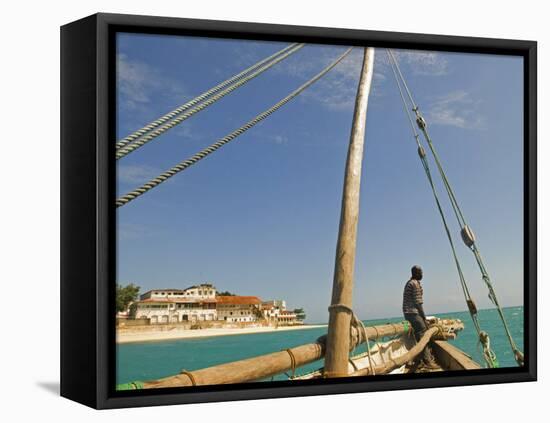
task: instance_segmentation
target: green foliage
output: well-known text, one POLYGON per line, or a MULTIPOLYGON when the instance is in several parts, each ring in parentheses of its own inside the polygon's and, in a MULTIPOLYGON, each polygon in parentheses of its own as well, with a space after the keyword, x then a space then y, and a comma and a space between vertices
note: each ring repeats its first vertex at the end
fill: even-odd
POLYGON ((137 300, 140 289, 140 287, 135 285, 132 283, 123 287, 117 283, 116 290, 116 311, 121 312, 126 311, 130 303, 137 300))
POLYGON ((304 320, 306 319, 306 315, 304 309, 302 308, 298 308, 293 310, 293 311, 296 315, 298 320, 304 320))
POLYGON ((134 303, 130 304, 129 311, 129 316, 131 319, 135 319, 136 314, 137 310, 137 303, 133 302, 134 303))
POLYGON ((237 294, 234 294, 228 291, 224 291, 222 292, 218 292, 217 291, 216 296, 234 296, 237 294))

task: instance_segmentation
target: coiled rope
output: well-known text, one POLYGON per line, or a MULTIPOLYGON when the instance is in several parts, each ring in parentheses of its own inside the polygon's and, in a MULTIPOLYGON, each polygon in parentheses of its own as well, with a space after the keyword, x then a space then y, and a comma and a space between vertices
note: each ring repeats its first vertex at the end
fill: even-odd
POLYGON ((298 45, 298 42, 290 45, 270 56, 256 63, 230 78, 224 81, 212 88, 204 92, 198 96, 161 117, 147 125, 123 138, 116 143, 116 149, 121 148, 155 128, 163 123, 167 121, 219 91, 265 63, 284 53, 298 45))
MULTIPOLYGON (((458 269, 460 267, 454 246, 443 211, 440 206, 429 170, 425 152, 419 141, 419 136, 414 125, 401 87, 401 82, 406 91, 416 117, 416 122, 422 133, 430 149, 449 198, 454 213, 461 230, 462 237, 467 247, 473 252, 485 283, 489 291, 489 298, 496 307, 504 328, 516 361, 521 367, 523 363, 523 354, 518 348, 512 336, 503 312, 497 298, 489 276, 476 244, 473 232, 468 225, 445 172, 438 154, 429 135, 426 122, 413 98, 397 61, 392 51, 388 49, 388 55, 406 112, 412 127, 414 136, 418 146, 418 151, 429 179, 449 239, 458 269)), ((477 319, 477 309, 469 293, 463 274, 461 279, 468 307, 474 321, 480 342, 483 346, 484 358, 490 367, 498 367, 496 356, 490 347, 490 342, 488 334, 480 329, 477 319)), ((460 269, 458 275, 462 274, 460 269)))
MULTIPOLYGON (((359 345, 366 342, 367 353, 371 374, 375 375, 375 369, 371 354, 370 343, 365 325, 357 316, 351 307, 341 303, 334 304, 331 304, 328 308, 329 312, 335 309, 339 309, 344 311, 350 315, 350 353, 359 345), (354 339, 354 329, 357 333, 357 339, 354 339)), ((350 356, 349 360, 354 368, 356 367, 350 356)))
MULTIPOLYGON (((368 360, 372 375, 375 375, 376 373, 373 360, 371 354, 370 343, 367 332, 366 328, 363 322, 353 313, 352 318, 352 324, 355 326, 356 330, 360 331, 362 337, 366 343, 368 360)), ((380 356, 382 356, 382 351, 380 350, 380 346, 378 346, 378 351, 380 356)))
POLYGON ((123 206, 133 200, 177 174, 203 159, 218 149, 236 138, 269 116, 277 110, 297 96, 314 83, 325 75, 337 65, 351 52, 352 48, 349 48, 333 62, 312 78, 271 107, 254 118, 242 126, 221 139, 188 159, 181 162, 155 178, 136 189, 117 199, 116 204, 117 207, 123 206))
POLYGON ((177 116, 177 117, 143 136, 132 143, 118 149, 115 156, 117 160, 136 150, 165 132, 170 129, 176 126, 197 113, 211 105, 264 72, 302 48, 306 44, 298 44, 283 54, 278 56, 272 61, 266 64, 230 85, 215 95, 211 96, 206 100, 190 110, 177 116))

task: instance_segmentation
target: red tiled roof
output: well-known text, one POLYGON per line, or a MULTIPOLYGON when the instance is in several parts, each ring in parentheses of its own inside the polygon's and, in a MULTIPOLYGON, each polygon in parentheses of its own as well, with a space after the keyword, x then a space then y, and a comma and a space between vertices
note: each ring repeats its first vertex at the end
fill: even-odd
POLYGON ((138 303, 173 303, 174 301, 175 300, 164 297, 160 297, 162 298, 149 298, 142 300, 136 302, 138 303))
POLYGON ((232 305, 244 305, 257 304, 261 304, 261 299, 255 296, 216 296, 217 303, 223 305, 227 304, 232 305))
POLYGON ((186 298, 174 298, 170 300, 176 303, 216 303, 217 301, 216 299, 212 298, 197 298, 190 297, 186 298))

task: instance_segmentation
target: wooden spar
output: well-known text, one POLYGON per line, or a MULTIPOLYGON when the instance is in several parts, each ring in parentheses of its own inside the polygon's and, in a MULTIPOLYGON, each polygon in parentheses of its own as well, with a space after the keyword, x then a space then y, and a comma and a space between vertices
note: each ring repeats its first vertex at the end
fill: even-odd
MULTIPOLYGON (((374 374, 386 374, 412 360, 421 353, 433 337, 441 331, 438 327, 432 327, 427 330, 419 341, 406 353, 390 361, 390 362, 374 368, 374 374)), ((369 367, 354 372, 349 376, 364 376, 373 374, 371 369, 369 367)))
POLYGON ((303 365, 322 358, 324 354, 324 346, 319 343, 313 343, 290 349, 290 353, 286 350, 261 356, 220 365, 191 372, 187 372, 156 381, 145 382, 144 388, 174 387, 198 385, 226 384, 259 380, 303 365))
MULTIPOLYGON (((323 358, 325 352, 324 341, 327 336, 323 336, 315 343, 308 344, 282 351, 197 370, 187 372, 157 380, 144 382, 144 389, 171 387, 179 387, 199 385, 228 384, 261 380, 304 365, 323 358)), ((396 336, 408 334, 410 326, 406 322, 367 327, 366 331, 368 339, 373 340, 388 336, 396 336)))
POLYGON ((356 239, 359 209, 360 184, 368 100, 373 72, 374 48, 364 48, 363 63, 357 93, 345 172, 339 231, 336 253, 331 306, 329 310, 329 323, 326 350, 324 377, 338 377, 347 376, 350 345, 350 329, 354 267, 356 246, 356 239))

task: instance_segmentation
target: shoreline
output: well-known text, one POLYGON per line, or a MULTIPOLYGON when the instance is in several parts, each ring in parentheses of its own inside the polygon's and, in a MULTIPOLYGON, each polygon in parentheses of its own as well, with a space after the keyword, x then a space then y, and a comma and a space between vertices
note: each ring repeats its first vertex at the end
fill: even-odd
MULTIPOLYGON (((165 341, 202 338, 237 335, 242 335, 264 333, 271 333, 281 331, 303 330, 328 327, 328 324, 307 324, 299 326, 282 326, 278 328, 262 326, 245 328, 217 328, 193 329, 195 330, 174 328, 166 330, 157 330, 137 331, 127 330, 121 331, 117 330, 116 341, 116 345, 135 343, 161 342, 165 341)), ((367 320, 399 321, 404 320, 400 317, 390 318, 368 319, 367 320)), ((467 310, 458 312, 434 313, 435 316, 444 317, 448 314, 463 313, 467 313, 467 310)), ((502 309, 518 308, 524 306, 507 306, 502 309)), ((491 311, 495 310, 494 308, 480 309, 480 311, 491 311)))
POLYGON ((329 326, 326 324, 291 326, 283 326, 278 328, 262 326, 247 328, 216 328, 196 329, 192 330, 188 329, 177 329, 158 331, 150 331, 143 333, 137 332, 129 333, 125 333, 117 331, 116 340, 116 345, 133 343, 158 342, 172 340, 190 339, 225 336, 265 333, 269 333, 285 331, 314 329, 329 326))

